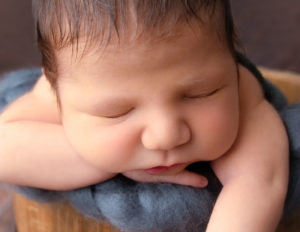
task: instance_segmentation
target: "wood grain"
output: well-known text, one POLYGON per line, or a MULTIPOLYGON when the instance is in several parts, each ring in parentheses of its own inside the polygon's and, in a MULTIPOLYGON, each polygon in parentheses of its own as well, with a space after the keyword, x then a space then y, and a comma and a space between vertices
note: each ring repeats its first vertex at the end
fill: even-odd
POLYGON ((86 217, 79 213, 71 206, 67 202, 45 203, 39 203, 28 199, 18 194, 14 194, 14 202, 15 216, 18 232, 120 232, 117 229, 105 222, 101 223, 86 217))
POLYGON ((0 181, 0 232, 14 232, 15 230, 15 225, 14 221, 13 210, 11 206, 12 204, 12 197, 13 193, 12 192, 5 183, 1 183, 0 181))

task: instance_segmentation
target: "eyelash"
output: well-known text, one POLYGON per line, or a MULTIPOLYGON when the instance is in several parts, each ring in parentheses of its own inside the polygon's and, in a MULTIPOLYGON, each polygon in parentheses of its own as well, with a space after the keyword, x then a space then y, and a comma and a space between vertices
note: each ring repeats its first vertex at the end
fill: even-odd
MULTIPOLYGON (((202 95, 188 96, 184 96, 184 98, 191 99, 199 99, 211 96, 216 93, 219 89, 217 89, 207 94, 202 95)), ((108 119, 115 119, 125 116, 133 110, 135 108, 131 108, 131 109, 123 113, 117 114, 118 115, 106 116, 101 116, 108 119)))
POLYGON ((220 90, 218 89, 215 90, 207 94, 200 95, 190 96, 184 96, 185 98, 190 99, 199 99, 211 96, 220 90))
POLYGON ((123 113, 117 114, 118 115, 105 116, 101 116, 105 118, 112 119, 119 118, 124 116, 131 112, 133 109, 133 108, 123 113))

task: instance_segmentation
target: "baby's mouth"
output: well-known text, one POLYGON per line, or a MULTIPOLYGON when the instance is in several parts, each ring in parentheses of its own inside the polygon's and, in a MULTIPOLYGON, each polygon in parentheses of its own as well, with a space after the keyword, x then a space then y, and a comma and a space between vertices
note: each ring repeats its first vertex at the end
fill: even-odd
POLYGON ((159 174, 160 174, 171 169, 176 167, 180 165, 178 162, 177 164, 176 164, 169 166, 158 166, 148 169, 145 170, 145 172, 152 175, 159 174))

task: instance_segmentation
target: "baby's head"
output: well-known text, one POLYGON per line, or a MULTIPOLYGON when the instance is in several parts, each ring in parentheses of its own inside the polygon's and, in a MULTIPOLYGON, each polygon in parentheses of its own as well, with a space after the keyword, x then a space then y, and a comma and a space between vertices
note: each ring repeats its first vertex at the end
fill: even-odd
POLYGON ((239 118, 238 77, 237 66, 234 56, 234 35, 229 1, 220 0, 101 0, 35 0, 34 7, 37 23, 38 40, 43 59, 43 66, 45 74, 58 96, 62 113, 63 125, 70 142, 83 158, 105 171, 118 173, 133 170, 147 171, 152 174, 171 174, 181 170, 191 163, 202 160, 213 160, 224 154, 232 145, 237 135, 239 118), (158 166, 171 167, 163 169, 151 169, 158 166))
POLYGON ((71 46, 78 59, 78 43, 84 44, 85 52, 95 48, 104 48, 108 45, 115 44, 122 42, 130 42, 132 47, 138 42, 146 43, 149 42, 164 41, 168 42, 168 39, 174 39, 185 32, 180 29, 190 27, 194 30, 204 28, 208 29, 216 33, 221 42, 227 45, 228 49, 233 52, 236 40, 230 7, 229 0, 115 0, 33 0, 33 8, 36 24, 38 43, 42 56, 42 64, 47 77, 54 89, 56 90, 59 71, 59 64, 57 60, 58 52, 63 49, 71 46))

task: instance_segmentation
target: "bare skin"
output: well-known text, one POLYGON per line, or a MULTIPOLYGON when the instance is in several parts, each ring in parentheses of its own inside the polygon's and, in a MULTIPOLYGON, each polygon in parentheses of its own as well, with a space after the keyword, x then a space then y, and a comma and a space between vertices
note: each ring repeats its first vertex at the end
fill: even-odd
POLYGON ((284 127, 277 113, 264 99, 260 85, 252 74, 239 65, 240 78, 237 84, 236 67, 229 51, 220 45, 214 34, 204 34, 197 38, 187 36, 172 43, 157 45, 155 52, 143 45, 113 51, 102 61, 92 54, 80 64, 69 64, 68 54, 60 54, 65 76, 72 76, 76 81, 63 83, 61 95, 63 114, 56 105, 56 98, 43 75, 32 91, 18 99, 3 112, 0 118, 0 179, 11 183, 36 187, 61 190, 77 188, 106 180, 119 173, 137 181, 150 182, 166 182, 197 187, 204 187, 208 184, 205 177, 186 171, 185 167, 191 163, 203 160, 211 160, 213 169, 224 186, 215 206, 208 226, 207 231, 248 231, 258 232, 274 231, 279 221, 283 206, 288 182, 288 143, 284 127), (179 162, 176 167, 160 174, 149 174, 148 169, 160 165, 171 165, 179 162), (100 115, 94 116, 94 100, 108 98, 116 107, 100 104, 100 115), (111 101, 111 95, 116 99, 115 94, 120 98, 125 95, 131 97, 124 106, 123 101, 111 101), (203 84, 195 89, 193 85, 187 88, 185 82, 193 83, 200 78, 203 84), (99 97, 87 98, 98 94, 104 94, 99 97), (110 77, 99 80, 98 76, 110 77), (120 85, 120 76, 125 81, 120 85), (202 75, 195 78, 195 73, 202 75), (112 144, 106 147, 102 144, 112 144))
MULTIPOLYGON (((213 212, 207 231, 246 231, 266 231, 274 231, 281 215, 287 184, 287 153, 286 136, 278 116, 270 106, 262 98, 262 94, 258 84, 248 71, 241 67, 241 93, 245 100, 244 117, 249 122, 248 111, 257 112, 251 117, 253 126, 250 128, 250 123, 244 123, 245 128, 241 133, 241 137, 228 153, 212 163, 212 167, 224 186, 213 212), (246 138, 260 143, 267 140, 272 135, 273 139, 270 144, 279 148, 275 150, 267 148, 268 142, 254 148, 251 144, 244 146, 246 138), (266 130, 264 134, 258 133, 260 122, 265 126, 267 122, 270 131, 266 130), (271 120, 263 121, 259 117, 259 111, 271 115, 271 120), (256 93, 257 99, 247 97, 249 87, 256 93), (254 197, 260 200, 254 206, 252 201, 248 200, 254 197), (248 202, 252 205, 253 213, 249 214, 249 206, 244 204, 248 202), (266 205, 265 210, 256 211, 262 203, 266 205), (261 152, 268 153, 272 152, 272 155, 261 157, 261 152), (229 207, 231 216, 226 216, 229 212, 221 212, 229 207), (235 216, 240 220, 231 221, 235 216), (241 217, 247 209, 246 217, 241 217), (277 123, 276 128, 271 122, 277 123), (251 152, 251 159, 248 158, 251 152), (258 219, 262 223, 257 223, 258 219), (216 221, 223 223, 214 223, 216 221)), ((113 175, 106 176, 80 158, 75 151, 69 152, 71 146, 62 143, 60 155, 55 158, 57 151, 51 152, 51 159, 44 156, 40 160, 38 154, 28 160, 24 157, 18 162, 5 163, 7 168, 1 166, 1 179, 16 184, 53 189, 72 189, 99 182, 112 177, 113 175), (71 169, 66 169, 66 164, 70 164, 71 169), (37 170, 44 175, 36 175, 37 170), (27 173, 26 178, 22 178, 23 173, 27 173), (19 170, 18 174, 11 170, 19 170), (54 166, 56 171, 52 172, 54 166)), ((1 116, 1 127, 6 126, 11 131, 14 127, 19 130, 18 126, 24 131, 28 122, 28 135, 34 131, 33 123, 37 125, 37 129, 41 134, 41 125, 57 128, 57 135, 63 136, 63 131, 60 122, 60 114, 56 104, 56 99, 43 75, 31 92, 21 97, 6 110, 1 116), (29 103, 35 105, 34 112, 27 107, 29 103)), ((167 182, 198 187, 204 187, 206 183, 206 178, 184 171, 179 174, 162 176, 158 175, 141 174, 141 172, 130 171, 123 174, 137 181, 150 182, 167 182)), ((55 144, 56 150, 59 146, 57 142, 65 140, 58 136, 55 144)), ((50 128, 45 127, 48 135, 50 128)), ((54 144, 48 144, 51 148, 54 144)), ((30 148, 27 143, 26 149, 30 148)))
POLYGON ((278 223, 280 219, 284 204, 288 181, 288 141, 285 129, 276 111, 262 97, 257 81, 253 81, 252 76, 249 72, 244 69, 240 71, 244 78, 241 78, 240 86, 242 98, 241 99, 241 127, 238 138, 236 142, 227 154, 212 162, 212 166, 214 171, 224 186, 218 198, 212 214, 210 220, 207 231, 275 231, 278 223))
MULTIPOLYGON (((32 90, 19 98, 9 106, 1 115, 1 133, 2 138, 14 138, 14 141, 2 139, 3 147, 8 148, 5 150, 1 150, 2 154, 1 179, 14 184, 56 190, 69 190, 101 182, 111 178, 118 173, 108 173, 102 172, 81 158, 78 153, 74 150, 65 137, 61 121, 60 111, 57 105, 56 97, 51 88, 45 76, 41 76, 32 90), (29 141, 37 141, 31 148, 29 141), (23 136, 17 137, 15 135, 22 131, 23 136), (18 154, 22 151, 22 155, 11 156, 14 154, 18 154), (23 134, 26 134, 27 139, 24 138, 23 134), (44 154, 41 158, 41 150, 44 154), (49 155, 45 154, 45 151, 49 152, 49 155), (28 105, 34 106, 29 109, 28 105), (19 144, 18 148, 14 144, 19 144), (37 171, 41 175, 36 175, 37 171), (26 172, 26 176, 21 174, 26 172), (18 169, 18 173, 14 172, 18 169), (9 155, 6 160, 6 155, 9 155)), ((146 182, 166 182, 196 187, 204 187, 208 184, 206 178, 197 174, 185 170, 174 176, 155 176, 147 175, 144 177, 140 175, 136 176, 129 173, 124 173, 124 175, 130 178, 146 182)))

